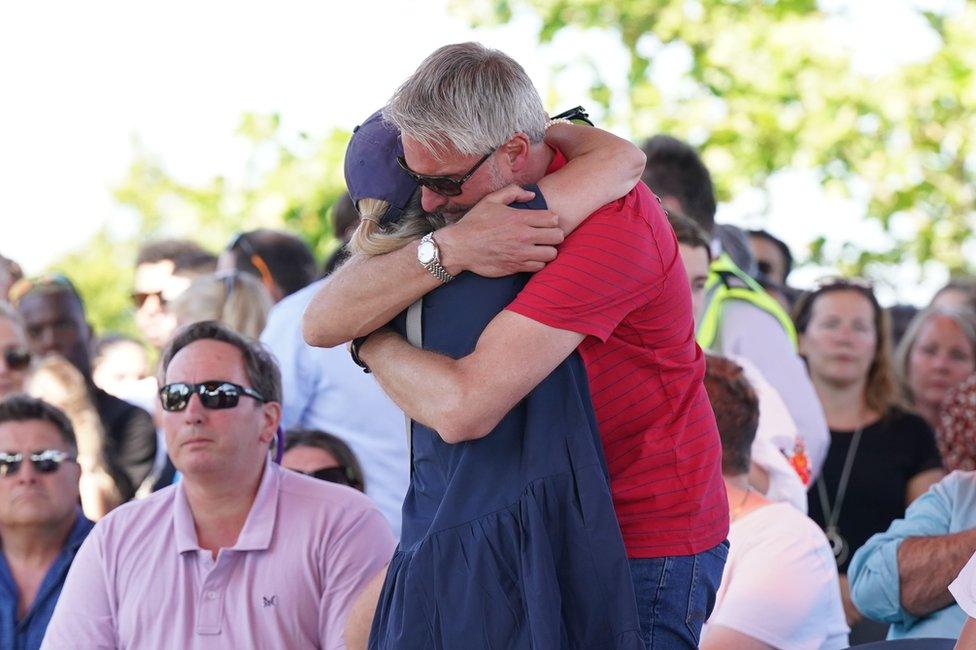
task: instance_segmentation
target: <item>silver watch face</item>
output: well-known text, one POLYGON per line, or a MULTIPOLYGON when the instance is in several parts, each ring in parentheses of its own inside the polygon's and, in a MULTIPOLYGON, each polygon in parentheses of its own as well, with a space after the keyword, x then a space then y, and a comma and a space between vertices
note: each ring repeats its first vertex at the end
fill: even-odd
POLYGON ((435 243, 427 241, 429 242, 423 242, 419 245, 418 252, 418 259, 421 264, 425 265, 429 264, 435 260, 435 243))

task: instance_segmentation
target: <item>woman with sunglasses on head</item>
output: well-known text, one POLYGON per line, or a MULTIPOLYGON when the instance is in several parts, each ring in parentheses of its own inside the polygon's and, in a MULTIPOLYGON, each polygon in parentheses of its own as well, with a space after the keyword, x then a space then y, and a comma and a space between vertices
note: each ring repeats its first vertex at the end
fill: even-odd
POLYGON ((902 399, 906 405, 923 418, 934 428, 938 426, 941 408, 949 393, 959 385, 976 370, 976 315, 966 307, 933 306, 917 314, 909 324, 895 354, 895 367, 902 399))
POLYGON ((289 429, 285 434, 285 445, 281 465, 286 468, 318 479, 349 486, 361 492, 367 491, 363 471, 359 461, 350 446, 339 437, 324 431, 301 429, 289 429))
POLYGON ((31 363, 31 355, 23 322, 16 310, 0 298, 0 399, 14 393, 22 392, 25 379, 31 363))
MULTIPOLYGON (((562 647, 643 648, 629 567, 610 493, 603 454, 582 362, 575 352, 523 399, 486 437, 468 442, 446 441, 438 432, 418 422, 411 422, 411 481, 403 509, 403 533, 381 589, 375 581, 351 617, 349 647, 365 644, 364 628, 372 621, 370 648, 476 647, 562 647)), ((419 189, 411 176, 391 165, 397 134, 376 114, 359 128, 346 154, 347 185, 363 219, 349 246, 355 254, 378 255, 397 250, 446 224, 446 219, 419 211, 416 198, 401 215, 391 208, 390 196, 408 197, 419 189), (391 188, 375 181, 386 178, 391 188)), ((466 272, 424 296, 421 310, 401 313, 390 326, 397 331, 422 342, 422 348, 458 358, 471 350, 486 325, 512 300, 529 277, 528 273, 491 279, 466 272), (411 331, 419 311, 422 333, 411 331)), ((546 139, 579 164, 566 167, 555 181, 547 177, 535 188, 532 203, 512 206, 533 209, 555 203, 550 183, 588 180, 594 188, 589 196, 558 214, 570 231, 589 214, 637 182, 628 167, 583 160, 582 150, 600 150, 593 158, 606 161, 611 150, 626 156, 631 145, 593 128, 561 124, 549 127, 546 139)), ((422 179, 450 195, 461 179, 422 179)), ((478 203, 485 211, 496 196, 478 203)))
POLYGON ((944 475, 931 428, 920 418, 897 407, 895 383, 890 363, 889 323, 870 286, 860 281, 838 279, 829 281, 798 299, 793 315, 799 339, 799 349, 822 404, 831 433, 831 444, 822 473, 808 493, 808 514, 827 532, 841 576, 841 590, 848 621, 852 628, 851 642, 885 638, 879 626, 863 619, 851 602, 846 572, 851 556, 871 535, 886 530, 893 520, 904 516, 905 508, 944 475))

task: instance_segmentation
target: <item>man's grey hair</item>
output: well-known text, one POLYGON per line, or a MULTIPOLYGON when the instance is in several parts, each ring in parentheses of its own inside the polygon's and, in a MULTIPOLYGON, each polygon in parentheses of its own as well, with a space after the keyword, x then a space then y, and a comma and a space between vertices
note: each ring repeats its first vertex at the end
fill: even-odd
POLYGON ((435 155, 453 149, 464 155, 484 155, 504 143, 517 133, 524 133, 532 143, 541 142, 544 137, 547 117, 538 93, 525 71, 516 61, 501 51, 489 49, 477 43, 470 42, 443 46, 428 56, 416 71, 395 93, 383 112, 384 118, 398 127, 401 133, 420 143, 435 155))

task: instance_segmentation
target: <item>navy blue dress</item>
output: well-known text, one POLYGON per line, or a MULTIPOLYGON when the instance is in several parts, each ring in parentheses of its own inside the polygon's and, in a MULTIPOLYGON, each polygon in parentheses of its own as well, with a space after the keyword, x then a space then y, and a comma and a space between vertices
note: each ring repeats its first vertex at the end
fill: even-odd
MULTIPOLYGON (((432 649, 512 649, 607 648, 643 649, 628 561, 613 505, 584 365, 576 352, 556 368, 483 439, 453 445, 445 444, 434 430, 415 422, 412 429, 411 483, 404 503, 401 539, 388 570, 373 624, 369 647, 376 650, 432 649)), ((512 301, 530 277, 527 273, 493 280, 466 273, 424 297, 423 348, 458 358, 469 355, 487 324, 512 301)), ((404 334, 405 318, 402 314, 392 325, 404 334)), ((546 207, 537 191, 538 203, 530 207, 546 207)))

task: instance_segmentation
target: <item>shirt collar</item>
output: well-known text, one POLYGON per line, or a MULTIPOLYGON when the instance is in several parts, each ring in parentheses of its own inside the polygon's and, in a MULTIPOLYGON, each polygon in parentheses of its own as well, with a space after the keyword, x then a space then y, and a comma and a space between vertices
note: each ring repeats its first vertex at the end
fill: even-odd
MULTIPOLYGON (((265 463, 262 478, 247 518, 235 544, 230 550, 248 551, 265 550, 270 546, 277 516, 278 498, 280 484, 281 468, 269 459, 265 463)), ((186 498, 184 483, 182 480, 177 486, 174 503, 174 531, 178 554, 202 550, 199 544, 191 509, 186 498)))

